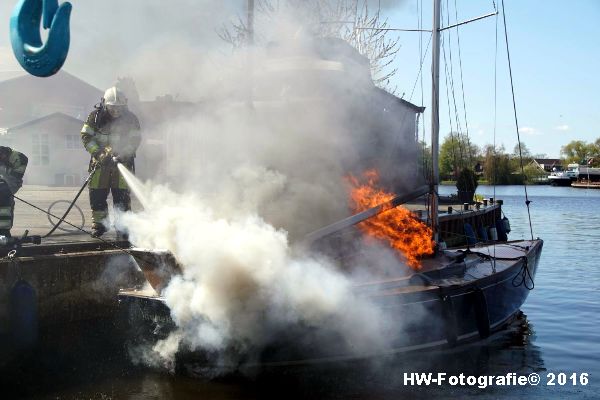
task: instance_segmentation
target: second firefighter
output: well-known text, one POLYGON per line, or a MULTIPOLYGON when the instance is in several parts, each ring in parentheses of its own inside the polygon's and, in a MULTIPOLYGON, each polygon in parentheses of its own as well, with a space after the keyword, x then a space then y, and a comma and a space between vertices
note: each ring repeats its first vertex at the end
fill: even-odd
MULTIPOLYGON (((129 171, 134 172, 134 159, 141 140, 140 125, 137 117, 127 108, 127 98, 117 87, 110 87, 105 93, 99 106, 91 112, 82 128, 81 137, 85 148, 91 155, 89 167, 89 172, 93 172, 89 185, 89 195, 92 212, 93 232, 93 237, 101 237, 107 230, 106 222, 108 215, 108 207, 107 200, 109 192, 112 192, 113 206, 122 211, 127 211, 131 209, 131 203, 129 187, 118 170, 117 163, 122 163, 129 171)), ((124 232, 117 232, 117 237, 123 239, 128 238, 124 232)))

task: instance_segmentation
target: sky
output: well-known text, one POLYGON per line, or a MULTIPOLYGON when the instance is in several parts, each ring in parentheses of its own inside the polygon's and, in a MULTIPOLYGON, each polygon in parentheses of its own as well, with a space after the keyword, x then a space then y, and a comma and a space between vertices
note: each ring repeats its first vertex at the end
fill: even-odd
MULTIPOLYGON (((506 16, 518 121, 521 140, 533 154, 544 154, 552 158, 560 156, 560 147, 573 140, 594 141, 600 136, 598 111, 600 107, 598 70, 600 66, 600 26, 597 22, 600 17, 600 1, 592 0, 563 1, 553 0, 505 0, 506 16)), ((460 26, 458 31, 469 136, 478 146, 494 142, 494 129, 496 144, 503 144, 510 153, 517 142, 517 137, 511 96, 502 18, 498 18, 498 57, 495 63, 496 35, 496 16, 460 26), (497 74, 497 97, 494 96, 494 72, 496 68, 497 74), (497 117, 494 125, 494 98, 497 99, 497 117)), ((396 59, 398 89, 396 94, 409 98, 419 67, 412 61, 419 59, 419 33, 401 33, 402 46, 396 59)), ((443 1, 443 10, 449 2, 451 25, 456 20, 455 3, 459 22, 494 12, 493 1, 443 1)), ((406 1, 389 15, 390 26, 405 28, 418 27, 418 1, 406 1)), ((451 29, 451 38, 444 37, 446 52, 446 60, 453 49, 455 94, 461 118, 463 113, 456 29, 451 29)), ((448 113, 443 56, 442 55, 440 78, 440 136, 445 136, 450 130, 450 119, 448 113)), ((426 59, 424 105, 430 109, 430 59, 426 59)), ((431 2, 423 1, 423 24, 427 29, 432 23, 431 2)), ((421 104, 420 82, 417 90, 410 101, 421 104)), ((430 120, 426 112, 426 134, 430 132, 430 120)), ((501 10, 501 0, 496 0, 497 5, 501 10)), ((425 33, 423 39, 426 45, 428 37, 425 33)), ((464 118, 460 120, 464 131, 464 118)), ((449 25, 444 21, 441 26, 449 25)))
MULTIPOLYGON (((600 1, 592 0, 561 1, 555 0, 505 0, 509 40, 517 110, 521 139, 533 154, 545 154, 552 158, 560 156, 560 147, 573 140, 594 141, 599 138, 598 119, 600 85, 597 72, 600 66, 600 23, 600 1)), ((133 56, 144 51, 156 42, 172 43, 173 55, 181 43, 198 47, 199 54, 206 48, 220 41, 216 33, 219 27, 237 18, 243 10, 245 0, 228 0, 217 3, 207 0, 178 0, 167 7, 163 1, 143 0, 88 2, 73 0, 70 53, 64 69, 100 88, 108 87, 120 76, 129 75, 136 78, 133 56)), ((494 143, 503 145, 510 153, 517 142, 511 98, 502 20, 498 19, 498 56, 495 64, 496 16, 461 26, 458 30, 463 79, 461 84, 456 29, 449 30, 444 39, 447 60, 452 53, 454 85, 460 123, 464 132, 467 125, 470 138, 479 146, 494 143), (494 96, 494 75, 497 66, 497 97, 494 96), (497 98, 497 118, 494 124, 494 98, 497 98), (463 87, 466 107, 462 107, 463 87)), ((389 32, 390 38, 399 35, 401 46, 393 65, 398 71, 391 83, 397 94, 414 103, 425 105, 425 134, 430 135, 430 50, 423 66, 423 96, 419 77, 419 33, 405 32, 389 32), (418 85, 410 97, 416 80, 418 85)), ((431 27, 431 3, 426 0, 385 0, 382 14, 388 18, 390 28, 417 28, 419 21, 419 7, 423 7, 423 28, 431 27)), ((493 12, 493 1, 457 1, 443 0, 444 16, 450 14, 450 22, 466 20, 493 12)), ((0 46, 0 74, 19 69, 10 49, 8 21, 16 0, 0 3, 0 46)), ((451 130, 456 130, 455 118, 448 116, 444 60, 442 55, 440 115, 440 134, 443 138, 451 130)), ((163 86, 142 85, 139 89, 143 98, 150 99, 162 94, 163 86)), ((429 38, 428 32, 422 35, 424 48, 429 38)), ((168 65, 169 59, 155 61, 168 65)), ((496 0, 497 7, 501 9, 501 0, 496 0)))

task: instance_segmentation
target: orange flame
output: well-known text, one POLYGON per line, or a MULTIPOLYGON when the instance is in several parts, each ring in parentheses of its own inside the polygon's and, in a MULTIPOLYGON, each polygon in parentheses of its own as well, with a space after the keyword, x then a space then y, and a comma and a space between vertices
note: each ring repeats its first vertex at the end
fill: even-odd
MULTIPOLYGON (((419 258, 425 255, 433 254, 434 246, 432 239, 432 230, 426 225, 417 219, 405 208, 399 206, 385 211, 358 224, 359 228, 368 235, 384 241, 402 254, 411 268, 418 270, 422 267, 419 258)), ((395 195, 385 192, 377 187, 379 179, 378 171, 371 169, 362 174, 367 183, 362 183, 352 175, 346 177, 351 186, 350 196, 351 200, 350 206, 355 213, 361 212, 392 200, 395 195)))

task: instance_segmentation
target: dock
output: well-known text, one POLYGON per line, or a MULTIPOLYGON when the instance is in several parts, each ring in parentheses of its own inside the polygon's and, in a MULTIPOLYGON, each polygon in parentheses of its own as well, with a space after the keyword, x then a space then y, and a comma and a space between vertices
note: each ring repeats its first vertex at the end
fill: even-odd
MULTIPOLYGON (((71 201, 77 194, 79 187, 58 187, 25 185, 16 193, 18 197, 46 210, 54 203, 58 201, 52 208, 52 213, 61 217, 71 201)), ((13 236, 22 235, 25 230, 29 230, 29 235, 46 235, 53 226, 48 219, 47 215, 18 200, 15 200, 15 213, 14 224, 11 232, 13 236)), ((88 190, 85 189, 75 204, 81 211, 74 207, 70 212, 66 220, 76 226, 81 227, 87 232, 91 232, 91 211, 89 200, 88 190)), ((50 244, 66 242, 91 241, 101 241, 93 238, 88 234, 80 231, 64 223, 59 227, 67 230, 57 229, 50 237, 42 239, 42 244, 50 244)), ((111 240, 115 239, 115 231, 110 231, 101 238, 111 240)), ((132 210, 138 210, 142 208, 132 195, 132 210)), ((113 208, 109 195, 109 209, 113 208)))
POLYGON ((590 189, 600 189, 600 182, 596 182, 590 181, 592 182, 580 181, 576 181, 578 182, 573 182, 571 183, 571 187, 577 188, 590 189))

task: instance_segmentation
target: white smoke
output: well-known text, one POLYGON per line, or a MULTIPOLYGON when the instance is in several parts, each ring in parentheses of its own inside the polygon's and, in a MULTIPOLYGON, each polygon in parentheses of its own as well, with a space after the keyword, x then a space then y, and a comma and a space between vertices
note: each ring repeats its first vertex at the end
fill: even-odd
MULTIPOLYGON (((340 347, 356 355, 383 350, 387 345, 385 320, 379 310, 367 298, 359 297, 353 292, 351 280, 340 272, 325 258, 295 252, 289 245, 286 232, 275 228, 267 223, 255 213, 241 213, 227 218, 218 216, 206 203, 202 197, 194 194, 178 194, 163 186, 148 184, 143 188, 135 184, 136 192, 145 198, 143 212, 122 214, 120 221, 129 231, 131 241, 140 247, 169 249, 183 266, 183 274, 174 278, 163 293, 178 329, 167 338, 153 347, 154 356, 168 364, 182 344, 195 350, 202 350, 214 354, 235 348, 241 356, 253 351, 259 351, 278 333, 301 325, 333 332, 344 340, 340 347)), ((253 171, 258 183, 270 177, 262 169, 253 171)), ((129 182, 136 179, 126 173, 129 182)))
MULTIPOLYGON (((163 294, 177 328, 167 339, 158 343, 140 359, 170 366, 177 350, 186 348, 210 354, 221 364, 252 363, 264 347, 283 340, 316 350, 357 355, 381 351, 391 345, 390 322, 398 334, 398 319, 383 315, 382 309, 354 290, 354 276, 362 281, 379 279, 402 267, 394 255, 382 248, 355 259, 366 267, 347 266, 344 273, 336 261, 291 245, 308 233, 348 215, 348 195, 343 176, 364 170, 366 164, 386 162, 392 149, 404 150, 404 162, 414 156, 412 144, 398 134, 405 118, 390 111, 398 109, 395 102, 381 103, 384 99, 371 83, 368 61, 341 41, 314 39, 290 25, 274 27, 276 41, 269 46, 227 55, 218 51, 201 51, 190 39, 171 41, 172 34, 145 44, 123 64, 136 81, 140 93, 172 93, 197 103, 157 103, 155 124, 142 121, 143 136, 165 142, 166 159, 151 183, 141 184, 133 177, 127 179, 145 210, 122 215, 118 222, 129 231, 131 242, 142 248, 171 250, 183 269, 183 274, 172 279, 163 294), (401 138, 382 148, 391 136, 401 138), (377 278, 367 268, 374 264, 377 278)), ((391 166, 386 171, 397 174, 405 171, 391 166)), ((414 128, 407 138, 413 141, 414 128)))

